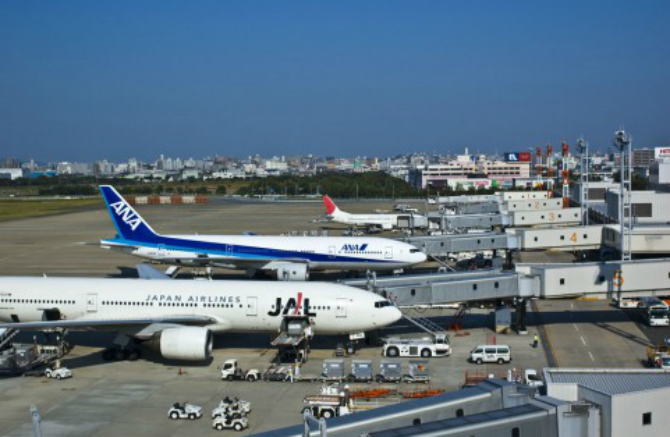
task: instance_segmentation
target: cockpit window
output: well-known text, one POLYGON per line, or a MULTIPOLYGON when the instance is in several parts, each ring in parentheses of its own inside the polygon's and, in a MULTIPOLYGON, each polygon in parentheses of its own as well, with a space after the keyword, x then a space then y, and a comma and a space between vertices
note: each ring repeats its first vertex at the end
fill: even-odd
POLYGON ((390 301, 386 300, 382 301, 379 301, 375 302, 375 308, 381 308, 389 306, 392 306, 392 304, 390 301))
POLYGON ((410 253, 417 253, 421 252, 421 250, 416 248, 412 248, 414 249, 410 249, 410 253))

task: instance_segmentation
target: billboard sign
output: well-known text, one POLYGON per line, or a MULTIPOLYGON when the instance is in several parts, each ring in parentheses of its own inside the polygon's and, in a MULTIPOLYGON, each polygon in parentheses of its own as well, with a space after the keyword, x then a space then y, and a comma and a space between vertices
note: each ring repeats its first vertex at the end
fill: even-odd
POLYGON ((509 152, 504 154, 504 160, 507 162, 530 162, 531 160, 531 156, 530 152, 509 152))
POLYGON ((655 150, 655 159, 659 159, 670 158, 670 147, 656 147, 655 150))

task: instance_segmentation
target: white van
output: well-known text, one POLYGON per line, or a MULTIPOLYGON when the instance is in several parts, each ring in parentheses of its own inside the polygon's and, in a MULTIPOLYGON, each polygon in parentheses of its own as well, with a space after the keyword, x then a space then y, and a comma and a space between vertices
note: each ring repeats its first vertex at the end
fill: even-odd
POLYGON ((480 345, 470 352, 470 361, 477 364, 488 363, 495 363, 502 364, 511 362, 511 347, 504 345, 480 345))

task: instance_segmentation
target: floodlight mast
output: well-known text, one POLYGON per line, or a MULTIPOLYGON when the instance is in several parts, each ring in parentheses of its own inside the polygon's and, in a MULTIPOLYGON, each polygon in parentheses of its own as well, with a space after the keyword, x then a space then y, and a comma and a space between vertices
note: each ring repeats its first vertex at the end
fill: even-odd
POLYGON ((590 169, 589 148, 588 142, 585 141, 583 137, 578 138, 576 147, 580 153, 580 207, 582 218, 582 224, 585 226, 589 225, 589 173, 590 169))
POLYGON ((627 261, 632 259, 631 248, 633 221, 633 213, 631 204, 632 178, 632 136, 628 134, 622 129, 615 132, 614 141, 614 146, 619 150, 620 156, 620 185, 619 208, 620 235, 621 239, 620 243, 621 261, 627 261))

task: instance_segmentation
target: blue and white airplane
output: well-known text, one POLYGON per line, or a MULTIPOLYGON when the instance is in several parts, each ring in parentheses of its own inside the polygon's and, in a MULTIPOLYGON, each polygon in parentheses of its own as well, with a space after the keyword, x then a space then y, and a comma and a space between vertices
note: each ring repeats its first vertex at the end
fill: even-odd
POLYGON ((387 270, 403 268, 426 261, 426 255, 412 245, 391 239, 368 237, 316 237, 237 235, 161 235, 155 232, 112 186, 100 186, 101 192, 117 231, 116 238, 101 240, 102 247, 114 249, 156 262, 178 266, 205 267, 216 267, 244 269, 250 274, 260 271, 275 272, 279 280, 308 280, 310 270, 387 270))

